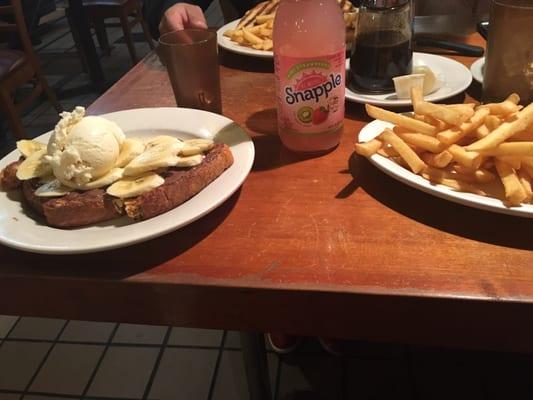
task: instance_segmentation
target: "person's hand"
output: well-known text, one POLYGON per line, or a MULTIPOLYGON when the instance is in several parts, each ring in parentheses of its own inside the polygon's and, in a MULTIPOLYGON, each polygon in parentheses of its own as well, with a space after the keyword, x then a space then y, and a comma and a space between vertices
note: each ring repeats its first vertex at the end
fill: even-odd
POLYGON ((195 5, 184 3, 178 3, 167 9, 162 18, 159 27, 160 35, 170 31, 181 30, 189 28, 194 28, 207 29, 207 23, 201 8, 195 5))

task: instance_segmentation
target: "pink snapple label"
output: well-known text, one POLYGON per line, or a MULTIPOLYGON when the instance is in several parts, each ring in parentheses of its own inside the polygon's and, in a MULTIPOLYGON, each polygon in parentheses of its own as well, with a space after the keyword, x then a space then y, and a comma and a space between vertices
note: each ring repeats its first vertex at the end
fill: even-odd
POLYGON ((342 126, 344 115, 345 66, 345 48, 333 55, 309 58, 300 58, 278 55, 275 60, 275 65, 278 90, 278 121, 280 128, 287 132, 306 134, 321 134, 336 131, 342 126))

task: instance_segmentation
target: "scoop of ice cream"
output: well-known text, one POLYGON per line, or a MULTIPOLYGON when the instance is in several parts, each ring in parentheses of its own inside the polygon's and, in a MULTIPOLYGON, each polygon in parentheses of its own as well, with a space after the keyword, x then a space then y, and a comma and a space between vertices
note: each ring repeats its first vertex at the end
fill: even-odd
POLYGON ((125 138, 121 129, 113 122, 100 117, 92 116, 84 117, 85 111, 82 107, 78 107, 71 113, 61 113, 62 119, 57 125, 48 144, 48 154, 47 158, 57 179, 65 185, 71 187, 76 188, 104 175, 115 166, 123 142, 125 138))

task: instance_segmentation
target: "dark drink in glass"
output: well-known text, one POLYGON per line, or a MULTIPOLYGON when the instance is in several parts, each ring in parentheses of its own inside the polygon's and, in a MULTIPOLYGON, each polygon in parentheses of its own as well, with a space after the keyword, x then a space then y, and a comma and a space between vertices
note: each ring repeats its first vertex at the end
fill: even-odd
POLYGON ((350 66, 351 82, 355 89, 368 92, 377 93, 389 92, 394 90, 393 77, 410 74, 412 69, 412 52, 410 40, 407 40, 404 35, 399 32, 390 30, 363 33, 357 36, 350 59, 350 66))
POLYGON ((410 0, 363 0, 360 8, 355 38, 353 42, 350 60, 350 82, 353 89, 360 92, 383 93, 394 91, 393 77, 410 74, 412 70, 412 20, 410 0))

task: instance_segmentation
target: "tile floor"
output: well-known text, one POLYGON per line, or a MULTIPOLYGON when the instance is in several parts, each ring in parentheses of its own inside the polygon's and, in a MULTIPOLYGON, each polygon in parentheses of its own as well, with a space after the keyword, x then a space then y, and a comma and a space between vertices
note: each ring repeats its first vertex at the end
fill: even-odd
MULTIPOLYGON (((75 321, 9 316, 0 316, 0 400, 118 399, 243 400, 248 398, 238 333, 234 332, 102 322, 75 321)), ((274 398, 279 400, 394 399, 533 399, 533 357, 518 355, 413 348, 401 345, 383 345, 352 342, 345 357, 332 357, 323 352, 314 339, 305 339, 297 353, 281 357, 269 351, 268 358, 274 398)), ((70 109, 77 105, 87 106, 99 96, 90 86, 83 72, 59 2, 59 12, 48 19, 42 44, 36 47, 49 81, 57 92, 65 109, 70 109)), ((109 30, 109 38, 114 47, 110 56, 102 55, 101 60, 106 76, 113 81, 121 77, 131 66, 120 30, 114 28, 109 30)), ((40 101, 22 115, 30 138, 39 135, 52 128, 57 120, 57 114, 48 103, 40 101)), ((14 148, 14 140, 3 123, 0 129, 0 157, 14 148)), ((136 46, 139 56, 146 54, 149 48, 136 28, 136 46)), ((219 9, 213 8, 207 13, 211 25, 221 25, 219 9)))

